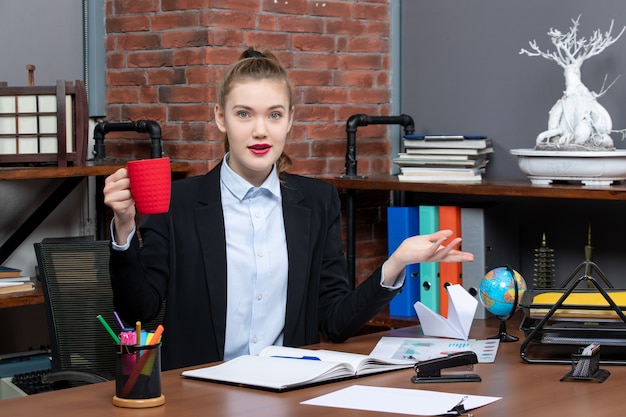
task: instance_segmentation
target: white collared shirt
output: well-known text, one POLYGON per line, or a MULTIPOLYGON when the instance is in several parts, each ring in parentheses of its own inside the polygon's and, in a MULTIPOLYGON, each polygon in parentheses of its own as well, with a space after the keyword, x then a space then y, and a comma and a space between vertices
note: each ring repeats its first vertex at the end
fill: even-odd
POLYGON ((275 167, 260 188, 255 187, 235 173, 227 164, 227 154, 221 168, 221 191, 226 237, 227 279, 227 305, 224 359, 228 360, 241 355, 248 354, 256 355, 264 347, 271 345, 282 345, 286 310, 288 266, 287 249, 282 208, 282 199, 279 180, 275 167))

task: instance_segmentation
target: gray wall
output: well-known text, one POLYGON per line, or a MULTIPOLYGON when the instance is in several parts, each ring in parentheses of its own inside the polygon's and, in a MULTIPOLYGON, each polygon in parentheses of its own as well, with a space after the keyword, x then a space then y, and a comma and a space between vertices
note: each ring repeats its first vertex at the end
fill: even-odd
MULTIPOLYGON (((35 85, 54 85, 58 79, 69 80, 83 80, 83 3, 79 0, 0 0, 0 81, 6 81, 11 86, 25 86, 28 81, 26 64, 36 65, 35 85)), ((93 221, 89 216, 88 189, 85 181, 55 211, 7 260, 5 264, 20 268, 28 275, 34 276, 36 263, 33 243, 47 237, 87 234, 93 229, 93 221)), ((0 181, 0 242, 4 242, 27 217, 34 211, 38 204, 60 184, 60 180, 0 181)), ((4 309, 0 310, 0 332, 9 337, 0 337, 0 354, 22 351, 48 344, 47 323, 43 305, 4 309)))
POLYGON ((81 0, 1 0, 0 6, 0 81, 7 81, 10 86, 22 86, 28 83, 26 64, 36 65, 35 78, 36 85, 54 85, 57 80, 83 80, 83 8, 81 0))
MULTIPOLYGON (((528 42, 535 38, 542 50, 555 50, 546 32, 552 27, 567 33, 572 19, 582 14, 579 36, 588 38, 595 29, 608 30, 611 20, 615 19, 614 35, 626 24, 626 3, 622 0, 530 0, 517 1, 502 0, 402 0, 401 77, 401 111, 415 118, 416 132, 482 134, 488 135, 495 141, 495 153, 487 169, 487 178, 524 178, 509 150, 515 148, 533 148, 537 134, 547 128, 548 111, 561 95, 564 88, 562 69, 554 61, 518 54, 521 48, 528 48, 528 42)), ((585 61, 582 67, 582 80, 590 90, 599 92, 606 74, 609 82, 623 75, 599 101, 612 116, 614 129, 626 129, 626 46, 626 33, 618 41, 600 54, 585 61)), ((626 148, 619 135, 613 134, 616 147, 626 148)))

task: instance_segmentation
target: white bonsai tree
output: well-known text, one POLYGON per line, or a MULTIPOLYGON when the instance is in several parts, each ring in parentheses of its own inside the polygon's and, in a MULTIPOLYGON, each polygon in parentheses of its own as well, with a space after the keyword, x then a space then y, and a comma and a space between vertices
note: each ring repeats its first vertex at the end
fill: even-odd
POLYGON ((549 113, 548 128, 537 136, 535 150, 586 150, 590 151, 615 150, 611 136, 611 132, 620 132, 624 138, 626 130, 612 131, 612 120, 606 109, 598 103, 597 98, 605 94, 609 87, 602 86, 600 93, 591 92, 581 81, 581 67, 584 61, 600 53, 618 40, 625 31, 625 26, 617 36, 612 36, 613 24, 612 20, 609 30, 603 33, 599 30, 594 31, 589 40, 583 37, 578 40, 579 18, 572 19, 573 25, 566 34, 552 28, 547 32, 557 50, 553 52, 540 50, 535 40, 529 42, 531 50, 521 49, 520 54, 531 56, 538 56, 554 61, 564 69, 565 89, 562 97, 555 103, 549 113))

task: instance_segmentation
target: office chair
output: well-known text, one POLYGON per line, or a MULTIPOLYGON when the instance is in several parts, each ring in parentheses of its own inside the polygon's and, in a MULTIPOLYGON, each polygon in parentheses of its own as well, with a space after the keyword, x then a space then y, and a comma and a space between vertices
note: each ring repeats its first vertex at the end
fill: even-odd
MULTIPOLYGON (((113 298, 109 274, 110 242, 106 240, 96 240, 92 237, 76 237, 72 238, 46 239, 34 244, 44 296, 52 355, 51 373, 45 376, 46 382, 55 382, 55 388, 61 388, 113 380, 115 373, 115 342, 96 317, 100 314, 117 334, 121 329, 113 313, 113 298)), ((154 328, 164 320, 165 303, 155 319, 143 326, 147 329, 154 328)))
POLYGON ((112 328, 118 326, 113 314, 113 300, 109 274, 109 241, 75 238, 71 239, 46 239, 34 245, 42 284, 52 354, 51 373, 46 376, 47 382, 55 382, 55 387, 75 386, 115 379, 115 343, 97 319, 97 315, 102 315, 112 328))

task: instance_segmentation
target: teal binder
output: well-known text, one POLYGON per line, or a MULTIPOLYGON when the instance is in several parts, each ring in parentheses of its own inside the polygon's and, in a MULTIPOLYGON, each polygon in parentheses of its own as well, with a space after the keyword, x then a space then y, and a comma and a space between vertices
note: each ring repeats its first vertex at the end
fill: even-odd
MULTIPOLYGON (((440 313, 439 305, 440 301, 439 278, 439 262, 420 263, 420 300, 423 304, 436 313, 440 313)), ((438 206, 419 205, 419 234, 421 235, 433 233, 439 230, 439 214, 438 206)))
MULTIPOLYGON (((418 207, 388 207, 387 212, 388 234, 388 253, 390 256, 405 238, 419 234, 419 211, 418 207)), ((407 265, 405 283, 401 291, 391 301, 389 305, 389 312, 391 316, 407 317, 416 318, 416 313, 413 306, 415 302, 419 301, 420 293, 420 281, 419 276, 420 264, 407 265)))

